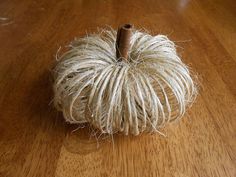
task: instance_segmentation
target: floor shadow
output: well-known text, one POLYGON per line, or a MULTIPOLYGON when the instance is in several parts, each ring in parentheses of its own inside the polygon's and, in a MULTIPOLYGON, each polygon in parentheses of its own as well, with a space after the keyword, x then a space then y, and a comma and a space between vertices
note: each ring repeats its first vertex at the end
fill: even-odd
POLYGON ((65 127, 66 123, 64 122, 62 114, 55 109, 53 105, 53 93, 52 86, 53 84, 52 79, 52 75, 51 71, 47 70, 43 70, 39 75, 36 80, 32 81, 30 89, 28 93, 28 96, 26 97, 27 101, 26 101, 31 113, 31 118, 34 119, 34 123, 33 121, 34 126, 39 126, 43 124, 45 127, 45 124, 54 128, 54 129, 58 129, 62 130, 66 128, 65 127))

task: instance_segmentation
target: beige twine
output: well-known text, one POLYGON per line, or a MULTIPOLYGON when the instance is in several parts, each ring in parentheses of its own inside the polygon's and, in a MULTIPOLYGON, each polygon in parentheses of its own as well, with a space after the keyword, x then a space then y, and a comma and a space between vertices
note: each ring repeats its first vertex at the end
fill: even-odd
POLYGON ((112 134, 118 132, 122 132, 127 135, 128 134, 138 135, 142 132, 159 132, 158 129, 167 123, 182 117, 186 109, 194 100, 197 94, 197 90, 189 71, 187 67, 178 56, 176 52, 175 44, 163 35, 152 36, 146 33, 134 30, 131 39, 131 45, 128 60, 124 60, 118 61, 116 57, 116 31, 104 29, 100 33, 87 36, 73 41, 69 47, 68 51, 59 57, 59 62, 54 70, 54 102, 57 109, 63 112, 65 120, 71 123, 83 123, 88 122, 98 129, 103 133, 112 134))

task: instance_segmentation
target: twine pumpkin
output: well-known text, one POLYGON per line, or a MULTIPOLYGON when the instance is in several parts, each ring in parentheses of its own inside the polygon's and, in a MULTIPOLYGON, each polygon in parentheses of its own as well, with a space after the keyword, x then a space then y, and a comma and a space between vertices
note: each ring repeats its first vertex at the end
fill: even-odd
POLYGON ((156 132, 167 123, 182 117, 186 109, 193 101, 196 96, 197 90, 187 66, 181 61, 176 52, 175 44, 163 35, 158 35, 154 36, 134 29, 129 24, 121 27, 117 32, 111 29, 104 29, 101 33, 88 36, 74 40, 66 53, 59 57, 59 61, 54 70, 54 102, 57 109, 62 112, 66 121, 77 124, 88 122, 103 133, 112 134, 118 132, 129 134, 137 135, 143 132, 156 132))

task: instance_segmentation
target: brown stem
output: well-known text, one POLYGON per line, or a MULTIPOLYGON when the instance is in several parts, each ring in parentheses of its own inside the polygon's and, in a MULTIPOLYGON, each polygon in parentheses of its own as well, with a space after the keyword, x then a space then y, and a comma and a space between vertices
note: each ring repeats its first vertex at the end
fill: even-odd
POLYGON ((116 45, 116 55, 118 60, 122 59, 120 58, 127 60, 128 58, 128 52, 130 48, 130 41, 132 33, 132 28, 134 27, 130 24, 126 24, 118 28, 117 34, 116 45))

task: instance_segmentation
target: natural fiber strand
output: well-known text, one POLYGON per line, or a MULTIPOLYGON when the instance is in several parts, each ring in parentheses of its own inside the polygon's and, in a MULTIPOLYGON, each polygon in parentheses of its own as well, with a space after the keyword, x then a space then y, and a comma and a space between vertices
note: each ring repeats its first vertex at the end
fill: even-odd
POLYGON ((167 123, 182 117, 186 109, 194 100, 197 94, 197 90, 196 85, 191 77, 188 67, 181 61, 176 52, 175 44, 163 35, 152 36, 149 34, 135 30, 133 31, 130 43, 131 48, 128 54, 128 60, 118 60, 116 56, 116 31, 103 29, 99 34, 94 34, 74 40, 70 45, 68 51, 61 56, 57 56, 59 62, 54 70, 54 102, 57 109, 63 112, 65 120, 71 123, 83 123, 88 122, 98 129, 103 133, 112 134, 118 132, 137 135, 143 132, 156 132, 167 123))

